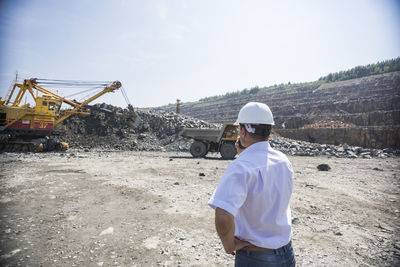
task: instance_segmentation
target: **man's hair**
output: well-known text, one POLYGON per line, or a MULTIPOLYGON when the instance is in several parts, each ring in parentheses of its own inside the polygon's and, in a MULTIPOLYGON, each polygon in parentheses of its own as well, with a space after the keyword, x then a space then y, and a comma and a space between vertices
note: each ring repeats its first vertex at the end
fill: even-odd
POLYGON ((240 127, 245 129, 248 134, 253 138, 258 140, 267 141, 269 137, 271 132, 272 126, 267 124, 250 124, 252 128, 256 129, 255 130, 255 133, 249 133, 245 127, 245 124, 240 124, 240 127))

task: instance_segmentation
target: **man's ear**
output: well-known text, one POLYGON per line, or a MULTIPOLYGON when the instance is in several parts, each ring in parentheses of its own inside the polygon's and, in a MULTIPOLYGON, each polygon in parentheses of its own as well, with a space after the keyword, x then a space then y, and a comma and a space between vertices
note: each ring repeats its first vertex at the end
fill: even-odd
POLYGON ((246 136, 247 134, 247 132, 244 127, 242 128, 241 126, 240 131, 240 135, 242 136, 246 136))

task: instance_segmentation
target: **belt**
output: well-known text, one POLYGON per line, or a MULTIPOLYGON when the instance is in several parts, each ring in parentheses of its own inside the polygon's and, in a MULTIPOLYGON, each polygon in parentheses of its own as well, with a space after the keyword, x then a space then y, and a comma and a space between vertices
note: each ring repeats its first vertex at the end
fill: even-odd
POLYGON ((279 248, 275 249, 266 248, 260 247, 250 244, 250 245, 243 248, 241 249, 245 250, 247 249, 249 251, 273 251, 278 250, 284 248, 284 247, 292 244, 292 241, 289 241, 289 243, 279 248))

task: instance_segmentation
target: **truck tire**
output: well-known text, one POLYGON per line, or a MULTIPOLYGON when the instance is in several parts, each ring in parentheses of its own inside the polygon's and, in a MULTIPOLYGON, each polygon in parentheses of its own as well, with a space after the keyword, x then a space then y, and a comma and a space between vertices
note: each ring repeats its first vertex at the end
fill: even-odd
POLYGON ((226 142, 228 143, 223 143, 220 148, 220 153, 223 159, 234 159, 234 158, 237 153, 235 146, 236 145, 232 142, 226 142))
POLYGON ((194 141, 196 142, 193 142, 190 148, 190 152, 192 155, 192 156, 196 158, 203 157, 206 155, 208 151, 207 146, 204 142, 198 141, 194 141))

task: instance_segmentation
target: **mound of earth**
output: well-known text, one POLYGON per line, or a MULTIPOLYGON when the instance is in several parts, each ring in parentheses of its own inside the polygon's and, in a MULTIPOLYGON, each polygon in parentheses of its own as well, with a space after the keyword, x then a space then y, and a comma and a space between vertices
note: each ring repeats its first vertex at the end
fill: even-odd
POLYGON ((67 119, 64 123, 65 134, 59 138, 68 143, 71 148, 79 148, 94 149, 92 148, 119 150, 154 151, 187 151, 192 141, 179 136, 179 132, 185 127, 194 128, 216 128, 220 125, 206 122, 201 120, 171 112, 160 111, 124 109, 102 103, 104 104, 97 104, 91 107, 91 115, 87 117, 73 116, 67 119))

